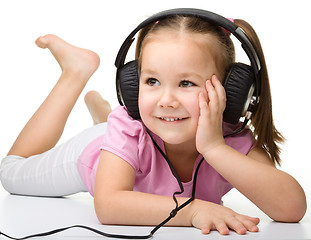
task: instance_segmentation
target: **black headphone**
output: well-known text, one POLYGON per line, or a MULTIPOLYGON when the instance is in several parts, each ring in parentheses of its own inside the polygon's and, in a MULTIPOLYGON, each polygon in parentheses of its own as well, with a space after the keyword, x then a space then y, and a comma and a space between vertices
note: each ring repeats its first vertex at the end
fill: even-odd
POLYGON ((139 72, 137 60, 131 61, 125 64, 125 58, 137 32, 149 24, 154 23, 162 19, 177 15, 186 16, 194 16, 213 23, 232 33, 240 42, 250 61, 251 65, 240 63, 234 63, 228 72, 223 83, 226 93, 227 101, 225 110, 223 114, 223 120, 228 123, 237 124, 241 116, 248 120, 255 109, 259 102, 259 94, 260 90, 259 77, 259 73, 261 66, 259 58, 252 44, 242 29, 226 18, 212 12, 199 9, 185 8, 168 10, 155 14, 138 25, 124 41, 120 49, 116 58, 115 65, 117 67, 116 82, 118 100, 120 104, 125 106, 130 116, 136 119, 140 119, 138 104, 139 80, 139 72))

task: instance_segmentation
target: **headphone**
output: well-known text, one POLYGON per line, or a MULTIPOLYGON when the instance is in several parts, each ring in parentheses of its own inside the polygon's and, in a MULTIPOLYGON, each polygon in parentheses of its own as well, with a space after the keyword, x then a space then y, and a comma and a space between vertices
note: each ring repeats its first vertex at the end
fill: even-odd
POLYGON ((259 58, 252 44, 242 29, 229 20, 215 13, 205 10, 189 8, 179 8, 160 12, 152 16, 141 23, 133 30, 125 40, 120 48, 115 61, 115 65, 117 68, 116 81, 117 95, 120 105, 125 106, 130 116, 136 119, 140 119, 138 104, 139 80, 139 72, 137 59, 126 63, 124 62, 129 49, 134 40, 135 35, 143 28, 150 24, 176 15, 197 17, 210 22, 219 26, 231 33, 241 42, 242 46, 250 61, 251 65, 240 63, 234 63, 228 72, 223 83, 226 93, 227 102, 223 115, 223 120, 228 123, 237 124, 241 116, 249 120, 252 114, 255 110, 259 102, 259 94, 260 90, 259 77, 259 73, 261 66, 259 58))

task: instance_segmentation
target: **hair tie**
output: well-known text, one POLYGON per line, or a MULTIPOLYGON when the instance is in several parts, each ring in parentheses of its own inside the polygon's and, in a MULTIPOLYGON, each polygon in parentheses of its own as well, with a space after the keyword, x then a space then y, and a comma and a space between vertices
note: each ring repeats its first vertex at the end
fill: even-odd
MULTIPOLYGON (((223 29, 230 37, 231 33, 231 32, 223 28, 223 29)), ((232 18, 226 18, 233 23, 234 23, 234 19, 232 18)))
POLYGON ((226 18, 229 20, 233 23, 234 23, 234 19, 232 18, 226 18))

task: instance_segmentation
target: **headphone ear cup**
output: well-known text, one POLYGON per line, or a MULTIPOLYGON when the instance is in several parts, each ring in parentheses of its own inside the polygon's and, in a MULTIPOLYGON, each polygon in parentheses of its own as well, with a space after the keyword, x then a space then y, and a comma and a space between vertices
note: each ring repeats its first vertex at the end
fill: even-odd
POLYGON ((237 124, 241 116, 242 118, 246 109, 247 110, 250 102, 250 98, 252 97, 254 89, 255 83, 255 76, 252 67, 248 65, 241 63, 234 63, 227 75, 223 84, 224 88, 225 88, 227 101, 225 110, 223 114, 223 121, 228 123, 237 124))
POLYGON ((140 117, 138 105, 139 83, 138 62, 135 60, 127 63, 121 67, 118 71, 119 88, 120 92, 119 94, 129 114, 129 115, 135 119, 140 119, 140 117))

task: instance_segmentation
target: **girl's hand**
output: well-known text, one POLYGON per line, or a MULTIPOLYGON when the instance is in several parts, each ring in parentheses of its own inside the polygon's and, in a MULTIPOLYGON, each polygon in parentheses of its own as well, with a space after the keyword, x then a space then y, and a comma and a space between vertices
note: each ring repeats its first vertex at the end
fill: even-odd
POLYGON ((196 146, 198 151, 203 155, 207 154, 208 151, 220 145, 225 144, 222 131, 223 114, 226 104, 226 94, 224 89, 222 85, 214 74, 211 79, 206 81, 206 87, 207 95, 206 97, 202 91, 199 95, 199 101, 200 113, 196 137, 196 146))
POLYGON ((259 218, 255 218, 244 215, 239 214, 235 212, 229 208, 213 203, 200 200, 195 200, 192 207, 194 208, 192 219, 192 225, 197 228, 201 230, 203 234, 208 234, 212 230, 217 230, 220 234, 225 235, 229 235, 229 229, 233 230, 239 234, 244 234, 248 231, 252 232, 256 232, 259 230, 257 226, 260 222, 259 218))

